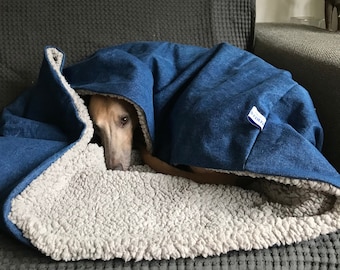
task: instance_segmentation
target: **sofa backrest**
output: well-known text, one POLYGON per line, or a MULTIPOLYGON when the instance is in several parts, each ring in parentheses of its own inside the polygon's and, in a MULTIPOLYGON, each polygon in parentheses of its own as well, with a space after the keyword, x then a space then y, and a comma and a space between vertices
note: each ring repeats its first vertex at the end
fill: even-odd
POLYGON ((0 42, 1 46, 0 59, 0 111, 25 89, 31 86, 37 78, 44 46, 49 45, 58 47, 66 53, 67 59, 67 65, 83 58, 100 48, 126 42, 142 40, 167 41, 210 47, 218 43, 226 41, 244 49, 251 50, 253 45, 255 16, 255 0, 120 0, 103 0, 99 1, 87 0, 61 1, 47 0, 43 1, 35 0, 28 1, 12 0, 1 0, 0 5, 0 42))

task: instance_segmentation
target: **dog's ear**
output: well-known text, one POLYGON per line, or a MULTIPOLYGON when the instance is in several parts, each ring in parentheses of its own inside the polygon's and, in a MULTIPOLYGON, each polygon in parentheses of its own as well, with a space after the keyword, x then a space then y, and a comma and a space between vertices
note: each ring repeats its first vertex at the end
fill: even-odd
POLYGON ((88 107, 90 102, 90 99, 91 95, 83 95, 79 96, 84 100, 84 103, 86 107, 88 107))
MULTIPOLYGON (((97 131, 95 130, 92 138, 90 142, 90 143, 94 143, 99 145, 102 146, 102 144, 100 136, 99 136, 97 131)), ((85 106, 88 108, 89 106, 91 95, 81 95, 81 97, 84 101, 85 106)))
POLYGON ((134 136, 133 143, 133 148, 136 149, 140 149, 141 147, 145 148, 146 146, 145 140, 141 129, 140 125, 137 125, 134 131, 133 138, 134 136))
POLYGON ((94 143, 100 145, 98 146, 102 146, 102 144, 101 137, 97 134, 99 133, 95 131, 97 130, 95 130, 92 138, 90 142, 90 143, 94 143))

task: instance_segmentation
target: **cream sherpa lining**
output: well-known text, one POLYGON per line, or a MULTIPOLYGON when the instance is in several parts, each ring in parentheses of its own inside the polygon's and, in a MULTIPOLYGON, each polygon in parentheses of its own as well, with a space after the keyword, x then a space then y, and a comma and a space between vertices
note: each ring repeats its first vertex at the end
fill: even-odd
MULTIPOLYGON (((93 134, 93 128, 85 105, 82 100, 68 84, 59 70, 63 55, 51 47, 48 51, 48 56, 74 102, 80 118, 86 125, 83 135, 75 145, 40 175, 19 195, 12 202, 10 219, 39 250, 57 260, 104 259, 121 258, 125 260, 160 259, 217 255, 233 250, 246 250, 267 248, 274 245, 289 244, 315 238, 321 234, 332 232, 340 228, 340 210, 338 189, 323 183, 310 184, 301 180, 271 177, 266 180, 257 180, 255 190, 245 190, 237 187, 218 185, 200 185, 182 178, 154 173, 147 166, 139 165, 138 158, 133 161, 134 165, 127 172, 106 170, 102 147, 89 143, 93 134), (335 195, 326 195, 326 191, 335 195), (318 187, 318 192, 311 191, 318 187)), ((254 177, 264 177, 259 175, 250 175, 254 177)))

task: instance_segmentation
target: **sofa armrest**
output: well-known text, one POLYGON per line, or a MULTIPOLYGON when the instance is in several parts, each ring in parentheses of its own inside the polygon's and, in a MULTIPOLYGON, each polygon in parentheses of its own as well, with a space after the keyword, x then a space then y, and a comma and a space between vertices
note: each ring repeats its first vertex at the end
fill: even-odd
POLYGON ((255 42, 254 53, 273 65, 279 68, 289 70, 292 74, 294 79, 302 85, 310 92, 325 133, 325 138, 323 150, 324 154, 327 158, 338 171, 340 170, 340 138, 339 140, 340 129, 340 34, 309 26, 288 24, 264 23, 257 23, 255 30, 255 42))

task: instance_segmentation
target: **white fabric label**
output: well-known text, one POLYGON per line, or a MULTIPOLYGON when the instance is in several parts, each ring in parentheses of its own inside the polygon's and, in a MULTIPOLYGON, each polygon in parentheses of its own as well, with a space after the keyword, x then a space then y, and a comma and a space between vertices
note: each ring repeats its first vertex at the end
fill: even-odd
POLYGON ((264 127, 266 122, 266 118, 261 114, 255 106, 253 106, 247 117, 249 122, 260 129, 263 130, 264 127))

